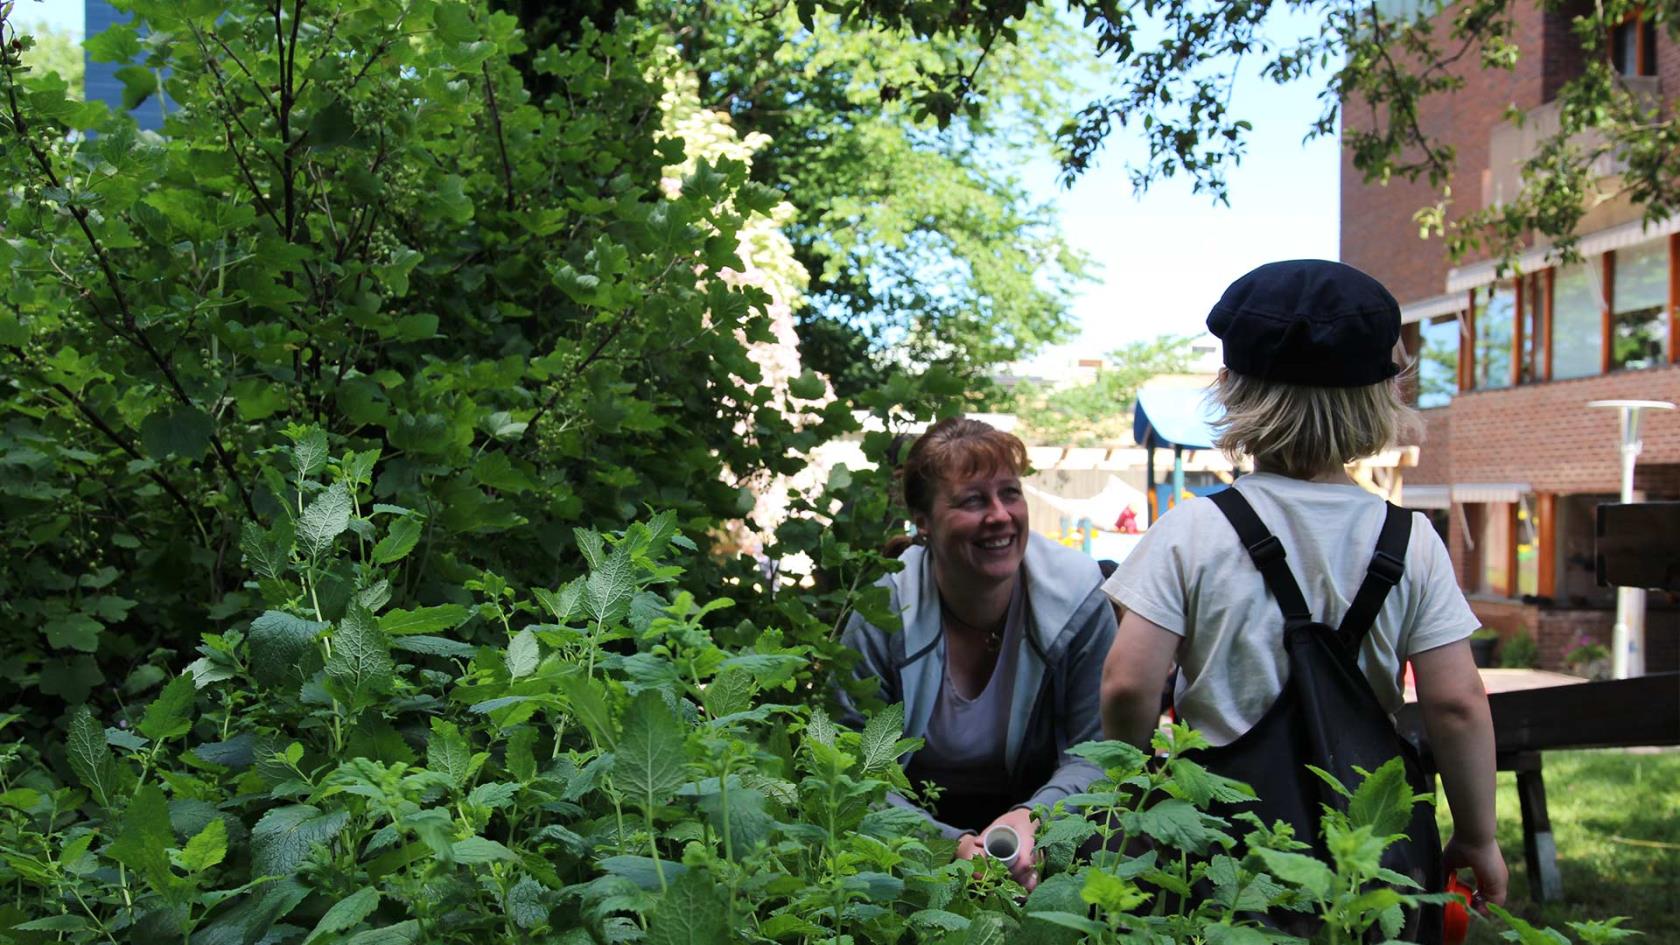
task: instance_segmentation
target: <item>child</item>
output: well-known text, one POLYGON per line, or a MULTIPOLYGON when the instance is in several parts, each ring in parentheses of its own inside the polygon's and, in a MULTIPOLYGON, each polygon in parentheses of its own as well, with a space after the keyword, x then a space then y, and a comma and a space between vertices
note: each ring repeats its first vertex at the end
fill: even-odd
MULTIPOLYGON (((1253 456, 1256 470, 1234 486, 1277 539, 1313 618, 1336 626, 1362 585, 1386 515, 1385 502, 1357 486, 1343 471, 1346 464, 1384 449, 1418 419, 1401 398, 1392 355, 1401 330, 1398 304, 1379 282, 1348 265, 1318 260, 1295 260, 1264 265, 1233 282, 1207 319, 1210 330, 1224 342, 1224 364, 1212 393, 1225 410, 1217 445, 1228 453, 1253 456)), ((1211 500, 1186 503, 1154 525, 1103 588, 1126 612, 1103 667, 1102 704, 1104 735, 1146 747, 1159 715, 1161 681, 1175 660, 1180 665, 1174 700, 1180 718, 1217 745, 1227 745, 1253 728, 1285 689, 1288 667, 1282 643, 1284 616, 1232 525, 1211 500)), ((1471 868, 1484 901, 1503 903, 1508 872, 1495 841, 1495 752, 1490 709, 1466 639, 1480 625, 1456 585, 1448 554, 1432 528, 1422 519, 1413 521, 1401 578, 1385 598, 1359 648, 1357 662, 1383 709, 1392 714, 1402 704, 1404 664, 1411 661, 1425 727, 1453 818, 1454 834, 1443 850, 1446 869, 1471 868)))

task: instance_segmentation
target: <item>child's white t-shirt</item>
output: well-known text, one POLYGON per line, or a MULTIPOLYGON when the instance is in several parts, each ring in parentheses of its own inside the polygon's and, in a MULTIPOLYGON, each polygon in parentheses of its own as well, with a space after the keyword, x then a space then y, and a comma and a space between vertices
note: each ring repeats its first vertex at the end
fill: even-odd
MULTIPOLYGON (((1282 644, 1283 615, 1229 521, 1210 500, 1197 498, 1178 507, 1157 521, 1103 586, 1109 597, 1130 611, 1184 638, 1176 655, 1180 668, 1174 700, 1179 716, 1217 745, 1229 743, 1250 729, 1281 694, 1289 670, 1282 644)), ((1337 627, 1366 574, 1385 515, 1385 502, 1356 485, 1309 482, 1274 474, 1258 473, 1239 478, 1235 486, 1286 550, 1287 562, 1316 620, 1337 627)), ((1392 714, 1403 702, 1403 667, 1407 657, 1466 638, 1481 625, 1456 584, 1447 550, 1427 520, 1415 514, 1401 582, 1390 592, 1360 650, 1359 663, 1383 707, 1392 714)))

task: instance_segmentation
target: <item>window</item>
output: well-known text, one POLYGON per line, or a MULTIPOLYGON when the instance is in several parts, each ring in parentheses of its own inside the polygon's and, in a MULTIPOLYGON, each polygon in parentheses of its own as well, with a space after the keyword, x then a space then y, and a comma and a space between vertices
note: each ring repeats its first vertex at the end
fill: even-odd
POLYGON ((1457 315, 1448 315, 1423 322, 1420 326, 1420 344, 1417 363, 1418 394, 1417 404, 1421 409, 1447 405, 1456 393, 1458 385, 1458 362, 1462 327, 1457 315))
POLYGON ((1476 591, 1484 595, 1510 596, 1511 518, 1508 504, 1487 503, 1468 506, 1473 513, 1470 517, 1471 530, 1474 539, 1477 583, 1476 591))
POLYGON ((1625 76, 1652 76, 1656 74, 1655 30, 1651 24, 1639 16, 1631 16, 1614 27, 1611 32, 1611 50, 1613 67, 1618 74, 1625 76))
POLYGON ((1533 596, 1538 594, 1540 554, 1537 509, 1535 497, 1531 495, 1523 495, 1520 500, 1515 511, 1516 521, 1516 585, 1512 596, 1533 596))
POLYGON ((1546 281, 1540 272, 1523 277, 1520 281, 1522 290, 1520 300, 1520 323, 1522 330, 1519 354, 1520 383, 1530 383, 1544 379, 1544 320, 1546 281))
POLYGON ((1478 307, 1474 319, 1475 333, 1473 379, 1473 386, 1478 389, 1506 388, 1511 382, 1511 359, 1516 310, 1516 296, 1514 284, 1504 283, 1477 291, 1478 307))
POLYGON ((1664 241, 1659 240, 1615 252, 1612 299, 1611 354, 1611 370, 1649 368, 1663 363, 1667 337, 1668 252, 1664 241))
POLYGON ((1603 343, 1600 262, 1595 258, 1559 268, 1556 273, 1553 289, 1553 326, 1552 379, 1561 380, 1595 375, 1601 372, 1603 343))

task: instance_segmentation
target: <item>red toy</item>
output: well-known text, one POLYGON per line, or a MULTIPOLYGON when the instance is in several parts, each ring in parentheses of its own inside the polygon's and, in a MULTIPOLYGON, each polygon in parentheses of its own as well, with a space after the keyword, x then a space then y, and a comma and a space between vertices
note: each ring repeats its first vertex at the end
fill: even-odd
POLYGON ((1474 888, 1460 882, 1456 874, 1448 875, 1445 892, 1458 896, 1459 901, 1451 901, 1445 905, 1443 911, 1444 939, 1445 945, 1462 945, 1467 935, 1469 925, 1471 904, 1475 893, 1474 888))

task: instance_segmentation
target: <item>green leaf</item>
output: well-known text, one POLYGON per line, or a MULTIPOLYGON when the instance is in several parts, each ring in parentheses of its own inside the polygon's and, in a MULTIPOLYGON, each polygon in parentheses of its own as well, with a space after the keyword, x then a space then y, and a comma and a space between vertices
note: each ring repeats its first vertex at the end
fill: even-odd
POLYGON ((181 675, 174 678, 148 706, 138 727, 140 732, 154 742, 186 734, 191 728, 191 713, 195 703, 196 691, 192 678, 188 675, 181 675))
POLYGON ((251 622, 249 637, 251 671, 258 681, 272 686, 297 681, 300 672, 308 672, 307 657, 315 652, 317 638, 330 624, 306 620, 280 611, 268 610, 251 622))
POLYGON ((1259 848, 1254 851, 1260 856, 1271 874, 1283 881, 1302 888, 1319 900, 1327 897, 1334 881, 1334 875, 1327 865, 1315 858, 1296 853, 1259 848))
POLYGON ((328 843, 342 831, 349 821, 349 811, 343 809, 327 813, 312 805, 301 804, 271 809, 251 830, 252 863, 251 871, 254 876, 289 877, 306 861, 313 846, 328 843))
POLYGON ((227 833, 226 822, 219 816, 207 822, 204 828, 191 838, 182 850, 180 860, 180 867, 190 874, 199 873, 222 862, 227 853, 227 833))
POLYGON ((1366 777, 1355 790, 1346 811, 1353 827, 1370 826, 1376 836, 1384 838, 1405 832, 1411 818, 1414 799, 1413 792, 1405 777, 1405 770, 1401 757, 1394 757, 1366 777))
POLYGON ((516 679, 529 675, 537 668, 541 658, 540 644, 535 633, 527 627, 514 636, 507 647, 505 659, 510 676, 516 679))
POLYGON ((1174 848, 1195 853, 1204 852, 1213 837, 1204 822, 1202 814, 1191 804, 1181 799, 1172 798, 1137 812, 1126 815, 1125 824, 1128 832, 1142 832, 1174 848))
POLYGON ((573 715, 581 721, 589 732, 599 749, 612 749, 616 743, 613 720, 599 682, 581 675, 573 675, 560 678, 559 687, 565 697, 573 715))
POLYGON ((822 399, 827 393, 827 386, 822 376, 813 371, 808 370, 788 382, 788 390, 791 396, 799 400, 814 401, 822 399))
POLYGON ((152 413, 141 423, 141 440, 147 454, 153 458, 161 460, 174 455, 193 461, 201 458, 209 447, 213 426, 209 415, 195 407, 177 405, 152 413))
POLYGON ((73 716, 68 729, 67 754, 71 769, 102 807, 109 808, 122 791, 123 773, 107 745, 103 728, 98 723, 87 706, 81 706, 73 716))
POLYGON ((299 517, 296 526, 297 539, 311 557, 318 557, 330 549, 335 538, 349 528, 353 502, 343 483, 335 483, 309 503, 299 517))
POLYGON ((316 475, 325 469, 328 461, 328 444, 326 434, 321 428, 312 426, 295 432, 292 450, 292 459, 294 472, 297 478, 306 478, 316 475))
POLYGON ((353 928, 376 909, 381 898, 379 891, 373 887, 365 887, 334 904, 320 919, 303 944, 308 945, 322 937, 353 928))
POLYGON ((373 560, 380 564, 391 564, 407 556, 415 546, 422 532, 422 524, 419 519, 411 516, 396 518, 390 525, 386 536, 375 545, 372 551, 373 560))
POLYGON ((1101 869, 1093 868, 1085 871, 1085 882, 1081 892, 1082 900, 1112 914, 1128 914, 1149 900, 1150 896, 1129 879, 1125 879, 1101 869))
POLYGON ((122 818, 122 829, 116 841, 105 850, 114 859, 130 868, 155 890, 167 898, 173 891, 174 877, 170 869, 168 852, 174 845, 174 835, 170 824, 167 802, 160 788, 152 784, 143 784, 129 801, 122 818))
POLYGON ((464 607, 456 604, 417 608, 413 610, 394 609, 379 617, 379 630, 385 634, 393 637, 414 634, 432 634, 457 627, 466 621, 471 613, 464 607))
POLYGON ((361 932, 346 940, 345 945, 412 945, 419 940, 420 929, 417 920, 408 920, 391 926, 361 932))
POLYGON ((721 889, 703 870, 691 869, 674 879, 652 911, 645 940, 646 945, 714 945, 730 938, 726 911, 727 901, 721 889))
POLYGON ((898 763, 897 745, 903 733, 903 704, 895 704, 873 715, 867 723, 862 734, 861 758, 864 772, 869 773, 898 763))
POLYGON ((475 865, 501 861, 515 861, 518 857, 508 848, 499 842, 478 836, 473 836, 454 842, 451 848, 451 853, 455 862, 470 865, 475 865))
POLYGON ((626 711, 621 735, 614 750, 614 780, 618 787, 648 811, 666 802, 685 779, 686 758, 684 732, 660 693, 644 689, 626 711))
POLYGON ((326 661, 325 672, 329 685, 354 714, 377 701, 378 696, 390 690, 395 668, 389 652, 389 644, 375 623, 373 616, 362 604, 352 601, 331 638, 331 653, 326 661))
POLYGON ((330 103, 315 113, 308 124, 306 134, 309 147, 316 150, 328 150, 351 142, 355 136, 356 128, 351 110, 342 98, 334 98, 330 103))
POLYGON ((426 635, 414 635, 397 637, 389 641, 393 649, 422 654, 458 659, 470 658, 477 652, 477 648, 461 642, 441 637, 426 635))
POLYGON ((50 645, 57 649, 71 648, 84 652, 96 652, 99 647, 99 637, 105 626, 86 613, 76 611, 48 621, 44 624, 43 629, 50 645))
POLYGON ((504 910, 519 928, 529 930, 536 929, 548 922, 549 910, 542 900, 543 886, 530 876, 522 876, 509 890, 504 899, 504 910))
POLYGON ((443 776, 457 789, 463 786, 474 773, 473 754, 470 744, 454 723, 435 717, 431 721, 431 733, 427 743, 427 769, 443 776))

